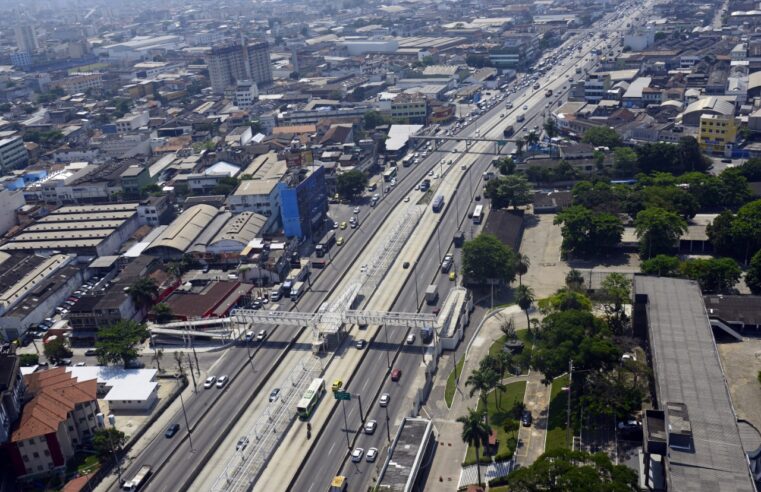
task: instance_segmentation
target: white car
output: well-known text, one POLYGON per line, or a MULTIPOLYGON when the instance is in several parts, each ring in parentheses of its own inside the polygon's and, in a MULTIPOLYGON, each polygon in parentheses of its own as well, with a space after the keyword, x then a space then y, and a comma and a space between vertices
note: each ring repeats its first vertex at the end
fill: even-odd
POLYGON ((216 377, 214 376, 208 376, 204 383, 204 388, 207 389, 213 387, 216 380, 216 377))
POLYGON ((256 337, 256 340, 258 341, 262 341, 266 338, 267 332, 266 334, 266 330, 263 329, 259 331, 256 337))
POLYGON ((380 396, 379 401, 379 405, 382 407, 387 407, 390 401, 390 397, 389 393, 384 393, 380 396))
POLYGON ((364 454, 364 449, 362 448, 356 448, 351 452, 351 457, 352 461, 356 463, 361 461, 364 454))
POLYGON ((415 334, 411 333, 412 334, 409 334, 406 340, 406 343, 412 345, 410 344, 414 344, 415 340, 415 334))
POLYGON ((377 421, 375 420, 370 420, 365 424, 364 429, 365 434, 372 435, 375 431, 377 427, 377 421))
POLYGON ((359 214, 360 212, 360 211, 359 207, 355 207, 353 210, 354 215, 355 214, 359 214))
POLYGON ((229 379, 229 376, 225 375, 223 375, 218 378, 216 382, 216 387, 219 388, 223 388, 229 379))
POLYGON ((408 196, 406 196, 403 201, 405 202, 405 203, 410 201, 410 197, 408 196))
POLYGON ((377 458, 378 452, 377 448, 372 447, 368 449, 366 457, 366 461, 370 463, 374 462, 377 458))
POLYGON ((434 171, 432 170, 430 171, 429 171, 428 175, 429 177, 433 177, 434 175, 434 171))

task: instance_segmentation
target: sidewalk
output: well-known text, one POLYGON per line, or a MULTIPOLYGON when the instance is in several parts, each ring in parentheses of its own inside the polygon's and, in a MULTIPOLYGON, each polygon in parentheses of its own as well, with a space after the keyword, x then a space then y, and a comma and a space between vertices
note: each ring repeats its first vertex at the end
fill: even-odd
POLYGON ((512 319, 517 329, 525 329, 526 320, 525 315, 518 306, 514 305, 503 309, 497 314, 487 315, 475 334, 465 354, 465 360, 452 403, 451 409, 446 407, 445 394, 446 382, 452 369, 454 353, 449 352, 442 357, 440 367, 425 409, 432 417, 439 444, 435 453, 425 491, 451 491, 457 488, 462 470, 461 466, 467 447, 461 438, 462 425, 455 419, 467 413, 468 408, 476 408, 478 401, 478 394, 470 395, 470 389, 463 384, 468 377, 478 366, 481 359, 487 354, 493 342, 503 336, 499 328, 503 319, 512 319))

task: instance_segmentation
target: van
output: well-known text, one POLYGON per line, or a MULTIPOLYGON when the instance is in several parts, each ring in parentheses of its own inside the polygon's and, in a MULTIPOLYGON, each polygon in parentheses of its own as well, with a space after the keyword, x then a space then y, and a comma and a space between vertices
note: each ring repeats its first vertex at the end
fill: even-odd
POLYGON ((282 285, 278 284, 274 286, 273 287, 270 293, 270 300, 275 301, 279 300, 281 297, 281 286, 282 285))

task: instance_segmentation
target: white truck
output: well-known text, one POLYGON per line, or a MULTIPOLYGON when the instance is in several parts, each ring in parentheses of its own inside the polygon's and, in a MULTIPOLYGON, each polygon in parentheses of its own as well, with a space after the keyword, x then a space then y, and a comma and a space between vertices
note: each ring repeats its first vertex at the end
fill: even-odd
POLYGON ((290 297, 293 302, 297 301, 302 293, 304 289, 304 283, 302 282, 296 282, 293 286, 290 291, 290 297))
POLYGON ((147 465, 143 465, 138 471, 136 475, 130 480, 124 483, 122 487, 125 490, 134 491, 139 490, 141 486, 145 484, 152 470, 151 466, 147 465))

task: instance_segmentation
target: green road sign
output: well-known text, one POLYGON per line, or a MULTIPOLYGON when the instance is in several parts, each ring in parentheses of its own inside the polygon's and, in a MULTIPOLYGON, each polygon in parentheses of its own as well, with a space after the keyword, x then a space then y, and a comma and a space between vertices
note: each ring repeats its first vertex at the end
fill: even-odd
POLYGON ((347 401, 351 400, 351 395, 349 392, 343 391, 338 391, 334 392, 334 398, 337 400, 345 400, 347 401))

